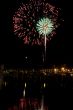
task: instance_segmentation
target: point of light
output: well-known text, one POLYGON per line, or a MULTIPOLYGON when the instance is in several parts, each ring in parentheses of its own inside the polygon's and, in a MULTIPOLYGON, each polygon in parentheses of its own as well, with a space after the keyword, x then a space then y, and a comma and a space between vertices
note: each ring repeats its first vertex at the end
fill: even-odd
POLYGON ((25 90, 24 88, 23 95, 25 98, 25 90))
POLYGON ((48 35, 54 30, 54 26, 52 21, 50 20, 52 19, 47 18, 43 18, 39 20, 36 25, 36 28, 40 35, 48 35))
POLYGON ((44 89, 46 87, 46 83, 44 83, 44 89))
POLYGON ((65 68, 63 66, 61 69, 62 72, 65 72, 65 68))
POLYGON ((26 55, 25 59, 29 58, 27 57, 26 55))
POLYGON ((54 68, 54 73, 58 73, 58 69, 56 68, 54 68))
POLYGON ((25 83, 25 89, 26 87, 26 81, 25 83))
POLYGON ((5 88, 7 84, 5 80, 5 88))

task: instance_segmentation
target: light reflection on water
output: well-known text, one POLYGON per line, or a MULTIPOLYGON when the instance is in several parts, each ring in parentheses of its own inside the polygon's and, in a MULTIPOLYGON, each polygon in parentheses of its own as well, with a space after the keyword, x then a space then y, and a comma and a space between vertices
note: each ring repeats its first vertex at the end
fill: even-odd
MULTIPOLYGON (((67 74, 68 75, 52 74, 47 75, 43 76, 45 75, 39 73, 35 74, 35 73, 31 75, 32 74, 21 74, 21 73, 17 75, 13 75, 13 73, 6 76, 1 80, 0 81, 2 82, 3 79, 3 84, 1 83, 2 84, 1 88, 2 86, 2 92, 0 91, 1 92, 0 99, 2 104, 6 106, 5 107, 8 107, 8 109, 4 109, 4 108, 0 110, 54 110, 55 107, 57 109, 55 110, 59 110, 59 105, 62 109, 64 106, 64 103, 67 103, 67 104, 65 104, 65 107, 68 106, 68 103, 69 101, 65 99, 68 97, 71 99, 73 99, 73 77, 71 75, 67 74), (23 99, 22 104, 21 103, 20 99, 23 99), (70 91, 70 95, 68 91, 68 89, 70 91), (23 105, 23 107, 20 106, 23 105), (62 98, 62 103, 61 101, 62 98), (49 107, 50 104, 50 109, 49 107)), ((3 107, 5 106, 1 106, 3 107)))

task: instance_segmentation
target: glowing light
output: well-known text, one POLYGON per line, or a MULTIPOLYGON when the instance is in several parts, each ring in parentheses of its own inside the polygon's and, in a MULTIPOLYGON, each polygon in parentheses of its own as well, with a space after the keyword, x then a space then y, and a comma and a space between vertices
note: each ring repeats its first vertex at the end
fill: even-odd
POLYGON ((29 58, 27 57, 26 55, 25 59, 29 58))
POLYGON ((24 88, 23 95, 25 98, 25 90, 24 88))
POLYGON ((54 68, 54 73, 57 73, 58 71, 58 69, 56 68, 54 68))
POLYGON ((5 88, 7 84, 5 80, 5 88))
POLYGON ((44 89, 46 87, 46 83, 44 83, 44 89))
POLYGON ((46 75, 46 72, 43 71, 43 74, 46 75))
POLYGON ((68 69, 68 72, 70 72, 70 69, 68 69))
POLYGON ((40 35, 48 35, 49 34, 54 30, 54 26, 52 21, 50 20, 52 19, 47 18, 44 18, 40 19, 37 23, 36 28, 40 35))
POLYGON ((26 87, 26 81, 25 83, 25 89, 26 87))
POLYGON ((65 72, 65 68, 63 66, 61 69, 62 72, 65 72))
POLYGON ((69 75, 71 75, 71 77, 73 77, 73 73, 69 75))

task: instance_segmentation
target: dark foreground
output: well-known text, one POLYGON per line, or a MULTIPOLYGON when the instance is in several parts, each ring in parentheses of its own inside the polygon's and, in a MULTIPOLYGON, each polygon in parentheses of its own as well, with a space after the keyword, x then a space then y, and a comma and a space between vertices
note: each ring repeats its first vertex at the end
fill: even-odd
POLYGON ((73 110, 73 77, 69 74, 64 75, 56 74, 51 74, 45 75, 38 73, 37 75, 34 71, 34 74, 33 74, 11 73, 6 75, 5 74, 3 78, 3 82, 1 86, 0 93, 0 110, 73 110), (42 106, 43 103, 43 108, 42 106))

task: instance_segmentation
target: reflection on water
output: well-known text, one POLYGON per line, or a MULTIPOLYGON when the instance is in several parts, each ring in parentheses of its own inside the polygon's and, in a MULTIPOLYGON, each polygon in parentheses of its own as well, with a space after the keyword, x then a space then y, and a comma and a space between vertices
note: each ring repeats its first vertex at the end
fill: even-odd
POLYGON ((51 74, 45 75, 38 73, 31 74, 15 73, 9 73, 11 74, 4 75, 3 79, 3 83, 1 79, 1 83, 0 96, 0 110, 55 110, 53 109, 60 110, 73 110, 69 108, 73 108, 72 105, 73 95, 73 78, 72 76, 68 74, 64 75, 56 74, 51 74))
POLYGON ((44 105, 44 101, 43 97, 41 101, 37 99, 32 99, 28 98, 30 99, 21 98, 19 101, 19 102, 18 106, 14 106, 7 109, 10 110, 48 110, 48 107, 44 105))

